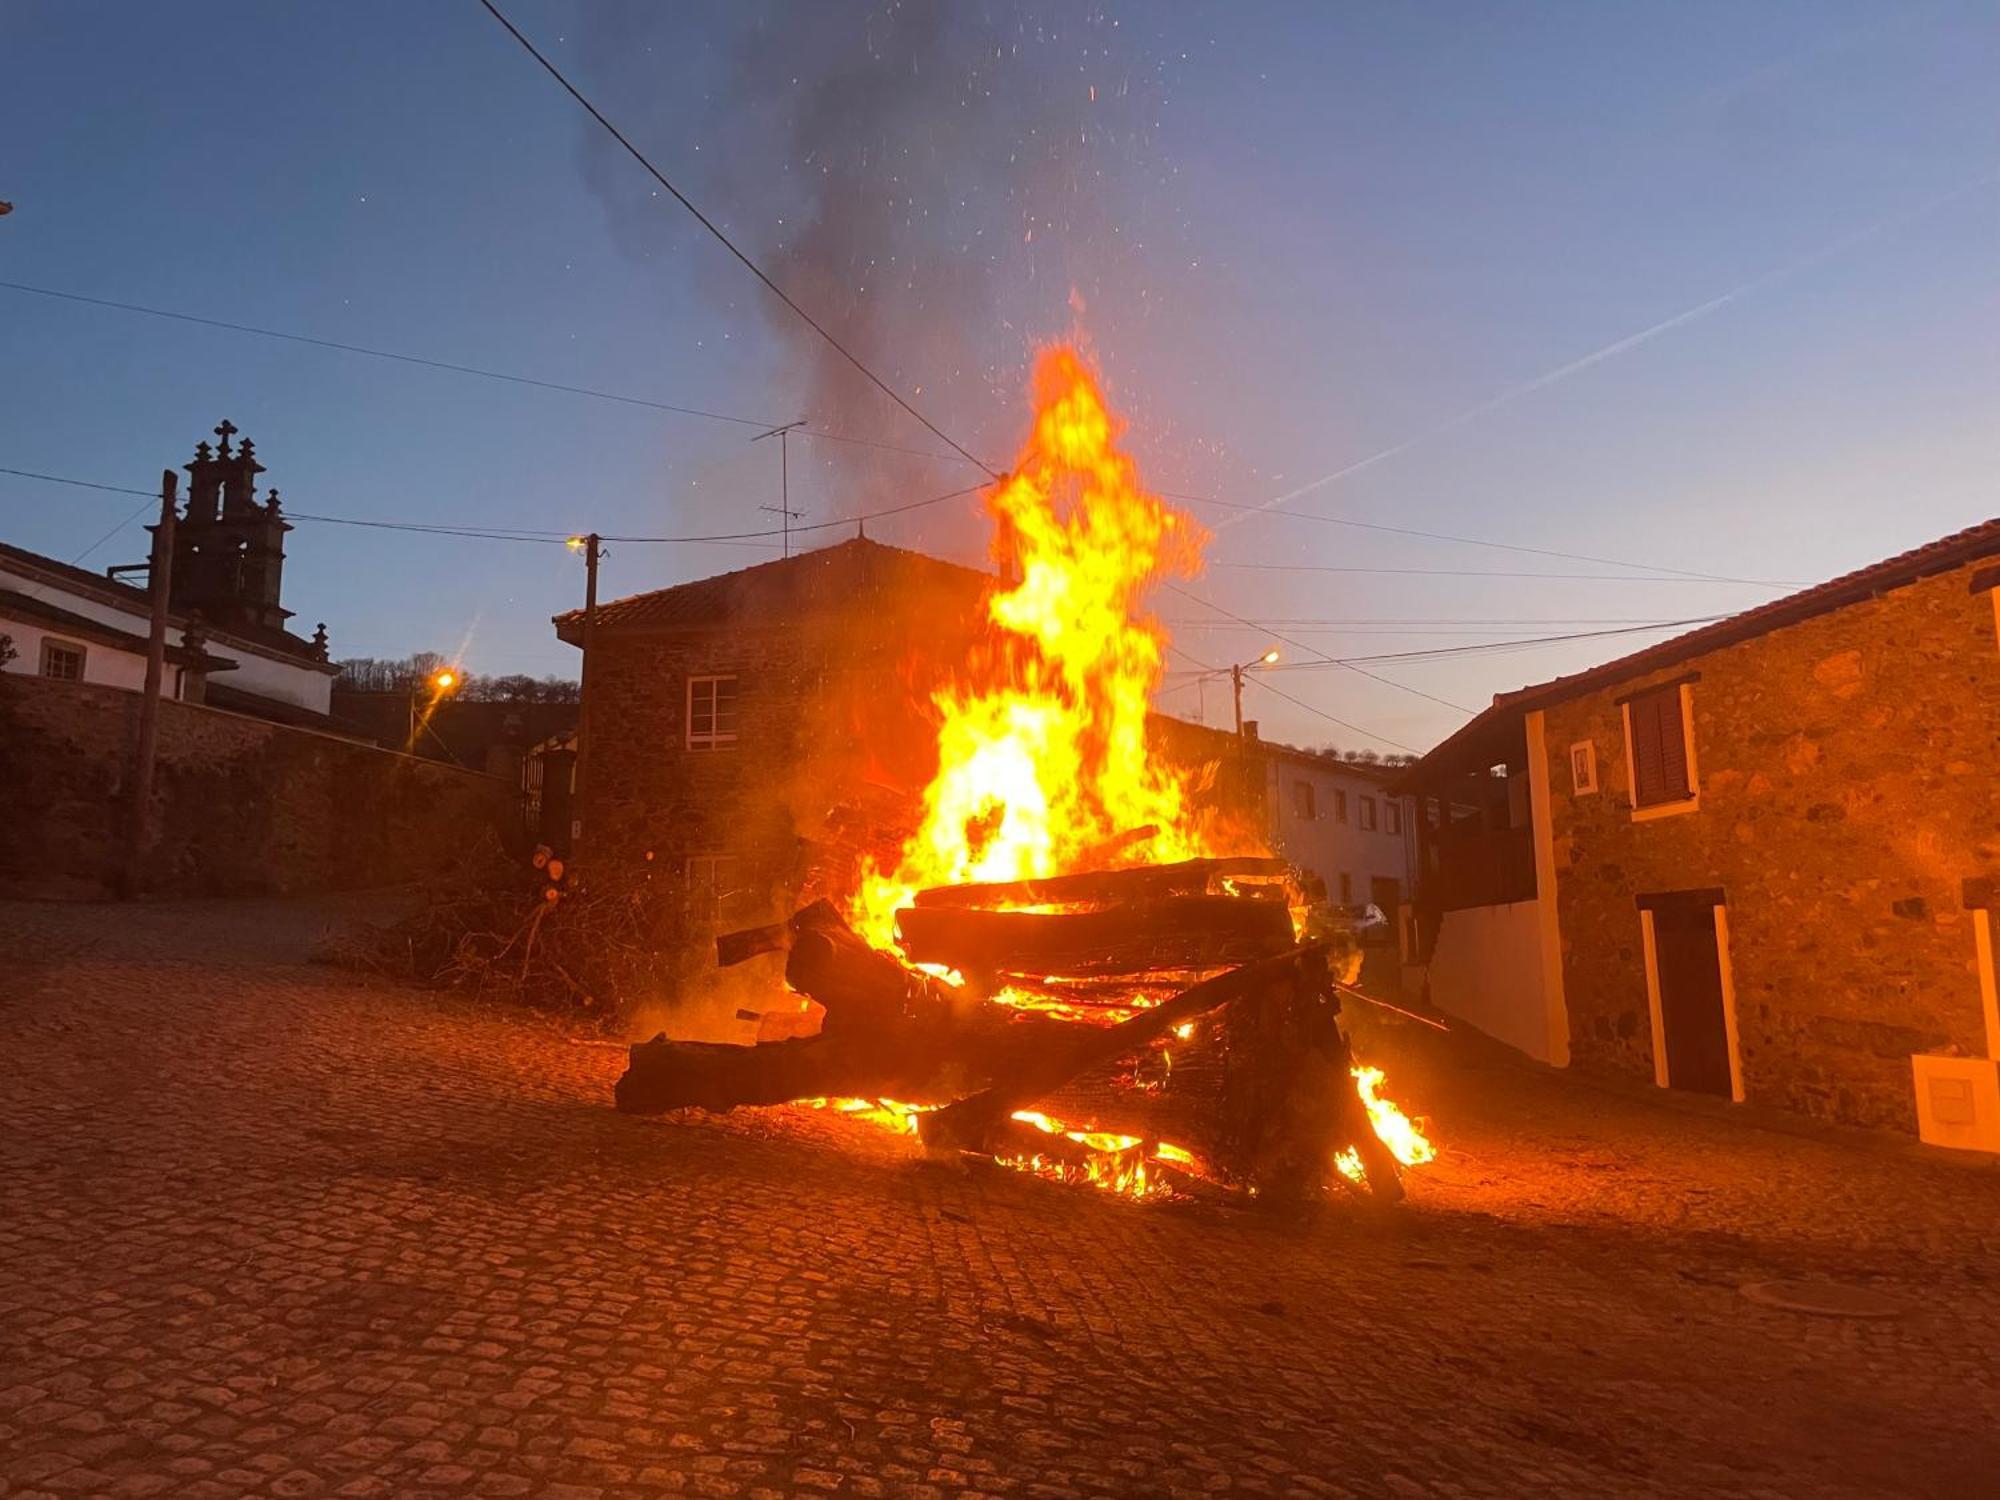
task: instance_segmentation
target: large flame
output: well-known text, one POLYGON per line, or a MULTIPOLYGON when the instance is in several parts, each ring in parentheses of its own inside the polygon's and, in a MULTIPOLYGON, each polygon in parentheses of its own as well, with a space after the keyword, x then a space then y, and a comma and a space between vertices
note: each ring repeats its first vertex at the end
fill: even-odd
POLYGON ((1033 427, 1014 468, 989 497, 1000 560, 1017 580, 990 595, 988 617, 1001 634, 1001 648, 978 684, 956 684, 937 694, 939 768, 925 794, 922 825, 903 847, 895 870, 865 869, 853 912, 856 928, 878 947, 895 945, 894 912, 925 885, 1044 877, 1088 864, 1093 853, 1141 828, 1154 831, 1120 846, 1119 859, 1132 863, 1186 858, 1207 852, 1178 772, 1150 758, 1146 738, 1147 701, 1160 680, 1167 637, 1141 606, 1148 587, 1162 575, 1192 576, 1198 569, 1204 529, 1145 489, 1090 369, 1075 349, 1056 346, 1037 361, 1033 427))
MULTIPOLYGON (((1005 582, 986 601, 999 646, 972 676, 936 693, 938 768, 924 795, 921 822, 890 869, 866 864, 849 911, 856 930, 879 949, 897 949, 896 912, 927 886, 1046 877, 1080 869, 1251 852, 1256 836, 1239 832, 1226 848, 1192 797, 1194 773, 1149 754, 1147 707, 1163 671, 1167 633, 1144 608, 1147 591, 1162 577, 1195 575, 1207 532, 1145 488, 1092 372, 1077 350, 1058 345, 1036 362, 1032 429, 1013 470, 988 497, 1005 582)), ((1071 1125, 1026 1109, 1012 1118, 1052 1140, 1002 1160, 1030 1171, 1139 1198, 1173 1195, 1175 1179, 1200 1176, 1197 1160, 1181 1147, 1071 1125)), ((1430 1142, 1379 1090, 1381 1070, 1357 1067, 1354 1078, 1376 1130, 1406 1167, 1431 1159, 1430 1142)), ((809 1101, 911 1135, 925 1107, 878 1099, 809 1101)), ((1007 990, 993 999, 1043 1010, 1064 1008, 1045 996, 1007 990)), ((1101 1022, 1130 1013, 1093 1004, 1091 1018, 1101 1022)), ((1350 1150, 1335 1165, 1354 1176, 1361 1166, 1350 1150)), ((1158 1002, 1134 988, 1130 1011, 1158 1002)), ((954 985, 960 976, 926 966, 954 985)))

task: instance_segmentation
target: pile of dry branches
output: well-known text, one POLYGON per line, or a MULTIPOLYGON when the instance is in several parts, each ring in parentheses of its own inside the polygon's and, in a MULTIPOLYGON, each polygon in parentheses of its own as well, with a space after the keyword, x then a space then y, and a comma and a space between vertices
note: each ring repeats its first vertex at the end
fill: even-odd
POLYGON ((329 962, 418 984, 463 991, 480 998, 611 1024, 623 1011, 675 988, 688 961, 682 932, 690 919, 683 892, 670 891, 647 870, 635 879, 576 882, 562 860, 540 847, 529 862, 483 857, 422 888, 415 909, 387 924, 356 922, 324 939, 321 954, 329 962))

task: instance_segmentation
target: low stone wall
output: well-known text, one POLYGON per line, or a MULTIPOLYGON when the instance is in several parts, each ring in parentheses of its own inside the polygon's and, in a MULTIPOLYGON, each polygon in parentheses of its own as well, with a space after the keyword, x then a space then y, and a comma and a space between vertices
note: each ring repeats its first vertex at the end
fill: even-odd
MULTIPOLYGON (((137 886, 149 894, 269 894, 355 888, 416 880, 448 866, 493 833, 512 836, 518 789, 499 779, 383 750, 325 733, 281 725, 200 705, 161 703, 155 794, 157 843, 137 886)), ((0 894, 29 897, 93 897, 118 890, 126 877, 129 781, 135 754, 140 696, 129 691, 8 674, 0 677, 0 894)))

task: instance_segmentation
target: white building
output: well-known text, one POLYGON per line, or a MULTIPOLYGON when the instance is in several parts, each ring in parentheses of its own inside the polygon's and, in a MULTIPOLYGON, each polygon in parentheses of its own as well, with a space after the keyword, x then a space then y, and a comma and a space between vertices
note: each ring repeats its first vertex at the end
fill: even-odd
POLYGON ((1267 802, 1277 850, 1288 860, 1320 877, 1326 883, 1328 900, 1343 907, 1374 903, 1392 923, 1398 920, 1398 909, 1410 899, 1415 867, 1415 834, 1409 800, 1388 791, 1388 783, 1402 768, 1346 761, 1330 756, 1265 742, 1259 746, 1265 763, 1267 802))
MULTIPOLYGON (((190 481, 185 510, 176 517, 163 693, 282 721, 312 721, 327 716, 336 668, 328 661, 324 625, 310 641, 294 634, 284 625, 291 612, 279 606, 285 532, 275 489, 261 504, 254 496, 255 475, 263 471, 248 440, 232 451, 233 426, 224 422, 217 450, 202 442, 188 467, 190 481)), ((0 542, 0 635, 9 638, 12 654, 0 670, 137 691, 143 689, 151 609, 146 589, 0 542)))

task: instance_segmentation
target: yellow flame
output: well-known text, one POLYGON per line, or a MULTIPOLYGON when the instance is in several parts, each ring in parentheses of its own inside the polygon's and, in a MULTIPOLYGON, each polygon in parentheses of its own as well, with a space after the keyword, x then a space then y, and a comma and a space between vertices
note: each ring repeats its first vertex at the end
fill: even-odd
POLYGON ((1150 758, 1145 734, 1148 701, 1161 676, 1166 636, 1159 623, 1139 609, 1147 589, 1163 574, 1190 576, 1198 569, 1203 528, 1144 488, 1091 372, 1075 349, 1056 346, 1037 361, 1033 428, 1013 470, 989 497, 1000 553, 1018 567, 1018 580, 991 593, 986 606, 1000 643, 977 684, 956 683, 936 694, 938 769, 925 794, 923 820, 892 869, 866 868, 851 913, 858 930, 879 948, 894 946, 894 912, 925 885, 1034 878, 1076 867, 1088 852, 1136 828, 1156 829, 1149 838, 1121 847, 1120 859, 1136 863, 1187 858, 1209 852, 1177 771, 1150 758))
MULTIPOLYGON (((1385 1078, 1383 1071, 1375 1066, 1356 1066, 1351 1071, 1375 1133, 1403 1168, 1425 1164, 1435 1159, 1436 1148, 1420 1128, 1423 1121, 1413 1121, 1392 1101, 1379 1092, 1385 1078)), ((1349 1146, 1336 1155, 1335 1166, 1342 1175, 1355 1182, 1365 1181, 1365 1170, 1357 1152, 1349 1146)))

